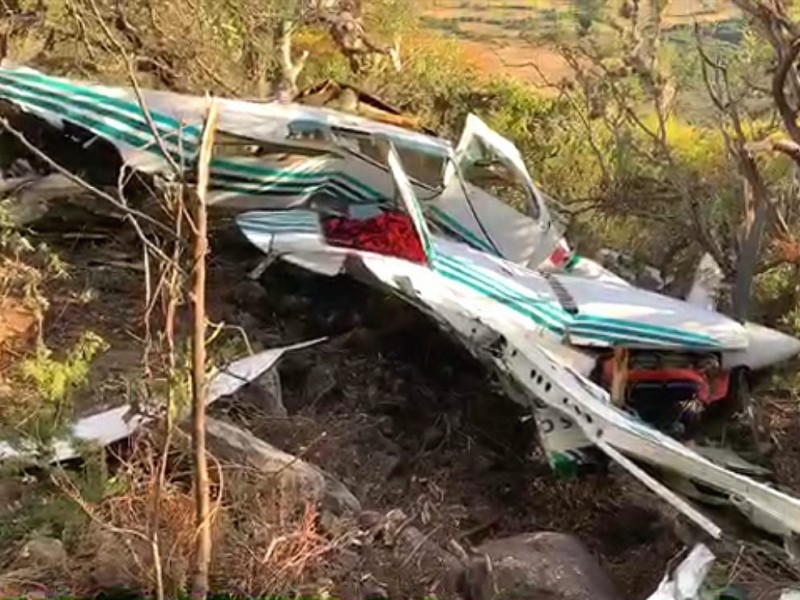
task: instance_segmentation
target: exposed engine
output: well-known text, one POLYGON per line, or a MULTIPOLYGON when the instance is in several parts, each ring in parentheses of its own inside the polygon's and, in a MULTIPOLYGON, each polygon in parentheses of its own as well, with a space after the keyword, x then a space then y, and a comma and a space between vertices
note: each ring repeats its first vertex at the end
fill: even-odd
POLYGON ((631 350, 627 356, 626 364, 622 368, 613 355, 600 357, 594 379, 610 392, 613 388, 615 376, 621 378, 622 402, 624 407, 652 425, 677 438, 683 438, 698 425, 707 407, 728 398, 730 386, 730 372, 721 369, 719 356, 712 353, 659 352, 650 350, 631 350))

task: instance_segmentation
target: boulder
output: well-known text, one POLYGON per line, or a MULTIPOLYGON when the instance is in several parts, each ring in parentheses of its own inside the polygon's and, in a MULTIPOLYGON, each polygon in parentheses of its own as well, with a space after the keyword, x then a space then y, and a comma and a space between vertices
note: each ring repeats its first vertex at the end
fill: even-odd
MULTIPOLYGON (((597 561, 578 539, 570 535, 548 532, 539 532, 488 541, 477 548, 477 552, 486 556, 490 562, 495 593, 494 600, 617 600, 621 598, 597 561)), ((486 589, 485 577, 481 577, 478 585, 474 581, 470 587, 486 589)), ((470 580, 468 566, 463 578, 470 580)), ((478 560, 474 566, 482 566, 478 560)))
POLYGON ((17 510, 21 507, 25 494, 25 486, 17 479, 11 477, 6 479, 0 479, 0 516, 4 516, 17 510))
POLYGON ((150 549, 143 540, 130 537, 123 539, 121 535, 104 530, 98 530, 93 537, 93 542, 97 544, 96 550, 89 563, 91 567, 89 572, 92 583, 100 590, 134 590, 147 585, 146 571, 152 564, 150 549))
POLYGON ((234 425, 217 419, 207 418, 208 448, 218 459, 239 465, 244 465, 276 478, 275 483, 305 499, 320 503, 323 510, 338 516, 349 514, 357 514, 361 509, 359 501, 344 485, 329 474, 315 466, 277 448, 234 425))
POLYGON ((67 554, 62 542, 54 538, 41 536, 30 539, 23 547, 15 562, 15 566, 19 568, 26 567, 32 567, 44 569, 60 569, 65 568, 67 561, 67 554))

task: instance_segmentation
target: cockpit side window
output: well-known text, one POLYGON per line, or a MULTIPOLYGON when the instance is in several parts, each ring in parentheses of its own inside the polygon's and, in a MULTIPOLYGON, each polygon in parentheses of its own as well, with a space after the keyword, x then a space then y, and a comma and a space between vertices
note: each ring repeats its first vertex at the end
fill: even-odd
MULTIPOLYGON (((409 148, 405 148, 396 144, 395 149, 406 174, 412 181, 436 188, 441 187, 443 180, 446 159, 409 148)), ((384 168, 388 169, 386 142, 372 135, 342 128, 334 128, 333 133, 337 141, 345 147, 367 158, 384 168)))
POLYGON ((230 158, 258 158, 271 162, 291 162, 295 160, 326 155, 330 153, 320 149, 305 147, 300 147, 296 145, 280 144, 258 140, 220 130, 214 135, 214 156, 230 158))

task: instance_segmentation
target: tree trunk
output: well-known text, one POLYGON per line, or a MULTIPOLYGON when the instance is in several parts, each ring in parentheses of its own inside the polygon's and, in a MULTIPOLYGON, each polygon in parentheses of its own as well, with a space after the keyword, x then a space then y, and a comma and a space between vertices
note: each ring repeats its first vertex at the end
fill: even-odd
POLYGON ((744 216, 739 231, 739 244, 732 300, 733 317, 743 322, 748 316, 752 291, 753 281, 757 272, 758 261, 763 235, 766 229, 769 201, 767 196, 768 192, 762 181, 754 160, 749 155, 741 157, 740 164, 744 178, 744 216))
POLYGON ((288 20, 281 20, 276 29, 277 50, 280 78, 276 86, 278 94, 283 100, 290 100, 298 91, 297 81, 309 55, 308 51, 304 51, 297 59, 292 57, 292 38, 296 24, 288 20))

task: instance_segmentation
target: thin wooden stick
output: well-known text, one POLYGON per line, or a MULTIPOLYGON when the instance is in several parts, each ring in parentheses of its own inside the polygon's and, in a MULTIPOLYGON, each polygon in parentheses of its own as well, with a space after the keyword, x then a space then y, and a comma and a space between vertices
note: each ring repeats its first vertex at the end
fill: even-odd
POLYGON ((198 229, 194 232, 193 255, 194 262, 193 269, 192 299, 194 318, 193 326, 192 403, 192 437, 193 441, 197 535, 194 571, 192 576, 191 595, 192 599, 206 599, 208 592, 209 568, 211 553, 210 505, 205 433, 206 359, 206 308, 205 303, 207 236, 207 217, 206 196, 209 179, 209 166, 218 116, 218 106, 215 99, 211 99, 208 111, 200 149, 195 204, 195 224, 198 229))

